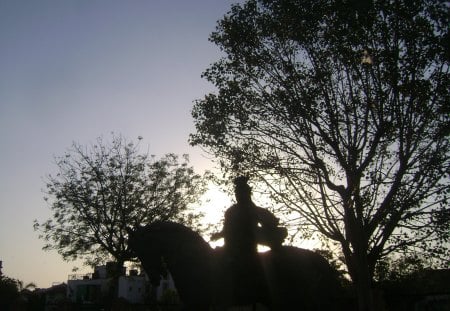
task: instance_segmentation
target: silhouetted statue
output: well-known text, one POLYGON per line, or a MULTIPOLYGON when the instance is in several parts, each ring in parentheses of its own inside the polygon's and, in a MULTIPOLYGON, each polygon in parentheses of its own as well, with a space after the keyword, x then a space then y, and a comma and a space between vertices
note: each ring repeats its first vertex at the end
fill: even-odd
POLYGON ((287 235, 287 229, 278 227, 279 220, 269 211, 257 206, 252 202, 251 195, 251 188, 247 183, 248 177, 238 177, 234 180, 235 186, 235 195, 237 203, 231 206, 225 213, 224 225, 221 233, 213 234, 212 239, 224 238, 224 247, 221 265, 223 266, 223 271, 222 280, 229 283, 230 292, 224 294, 237 305, 243 305, 255 302, 270 304, 270 301, 259 301, 261 296, 266 300, 269 296, 268 289, 257 249, 258 244, 269 246, 273 250, 279 249, 284 239, 287 235))
POLYGON ((222 231, 213 235, 214 239, 224 237, 224 247, 213 250, 201 236, 183 225, 171 222, 156 222, 129 232, 129 245, 141 262, 153 285, 158 285, 165 266, 171 273, 180 296, 187 310, 223 310, 235 306, 255 306, 259 304, 270 310, 287 310, 293 307, 297 310, 339 310, 339 297, 341 289, 337 274, 323 257, 309 250, 281 245, 287 234, 287 229, 279 226, 279 220, 269 211, 255 205, 251 198, 251 190, 246 177, 239 177, 234 180, 236 201, 225 213, 224 225, 222 231), (272 250, 262 253, 258 253, 257 244, 269 246, 272 250))
POLYGON ((278 227, 279 221, 271 212, 255 205, 251 199, 251 188, 247 183, 248 177, 238 177, 234 180, 235 186, 235 195, 237 203, 231 206, 225 213, 224 225, 221 233, 213 234, 212 239, 223 237, 225 242, 225 249, 230 255, 238 257, 249 255, 250 256, 256 253, 258 244, 269 246, 272 250, 280 247, 287 234, 287 230, 282 227, 278 227))
POLYGON ((277 249, 257 254, 261 268, 267 288, 256 287, 254 293, 248 298, 248 302, 236 302, 234 297, 228 295, 233 292, 232 285, 224 280, 230 273, 223 264, 223 256, 224 250, 221 248, 213 250, 207 242, 197 233, 181 224, 170 222, 157 222, 130 231, 128 243, 130 248, 140 260, 153 285, 157 286, 166 268, 170 271, 173 278, 181 300, 186 310, 226 310, 230 307, 243 304, 253 306, 259 303, 266 306, 270 310, 332 311, 341 310, 342 289, 336 272, 321 255, 309 250, 288 246, 282 246, 277 249))

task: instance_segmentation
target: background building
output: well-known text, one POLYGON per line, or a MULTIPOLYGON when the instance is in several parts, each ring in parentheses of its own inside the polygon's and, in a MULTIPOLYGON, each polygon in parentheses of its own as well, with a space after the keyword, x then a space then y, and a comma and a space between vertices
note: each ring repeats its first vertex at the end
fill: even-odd
MULTIPOLYGON (((79 304, 102 304, 107 297, 111 297, 111 291, 114 290, 114 284, 113 273, 117 270, 113 262, 106 265, 95 267, 94 272, 86 274, 77 274, 69 275, 67 286, 67 297, 71 302, 79 304)), ((152 289, 148 278, 146 274, 137 270, 129 270, 127 275, 125 268, 123 266, 119 272, 117 291, 113 295, 117 298, 125 299, 128 303, 137 304, 145 304, 151 296, 152 289)), ((162 279, 160 286, 154 290, 157 301, 161 298, 167 290, 176 291, 173 280, 169 273, 167 278, 162 279)))

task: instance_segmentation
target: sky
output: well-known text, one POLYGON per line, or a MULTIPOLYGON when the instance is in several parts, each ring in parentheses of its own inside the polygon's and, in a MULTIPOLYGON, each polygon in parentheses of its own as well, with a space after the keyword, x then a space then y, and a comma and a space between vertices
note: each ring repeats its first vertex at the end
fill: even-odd
MULTIPOLYGON (((56 251, 46 252, 42 250, 44 243, 33 229, 33 220, 43 221, 51 216, 49 206, 44 200, 45 176, 55 171, 54 156, 63 155, 73 142, 88 145, 100 136, 108 137, 112 131, 134 141, 141 135, 150 153, 160 156, 170 152, 190 155, 191 165, 200 173, 213 167, 211 160, 200 148, 188 146, 188 135, 194 131, 193 120, 190 113, 193 101, 214 90, 213 86, 201 77, 201 73, 221 56, 219 49, 207 40, 218 21, 236 1, 218 0, 41 0, 37 1, 17 0, 0 0, 0 259, 3 263, 3 274, 27 283, 33 282, 42 289, 58 282, 66 282, 75 265, 81 268, 80 263, 64 262, 56 251)), ((210 221, 215 221, 216 207, 222 211, 225 207, 228 197, 214 192, 215 199, 205 209, 211 213, 210 221)))

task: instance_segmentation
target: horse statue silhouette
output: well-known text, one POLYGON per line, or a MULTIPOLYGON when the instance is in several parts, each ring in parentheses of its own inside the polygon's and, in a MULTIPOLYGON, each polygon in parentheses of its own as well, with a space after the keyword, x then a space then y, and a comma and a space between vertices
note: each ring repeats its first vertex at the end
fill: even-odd
POLYGON ((226 211, 224 225, 221 232, 214 234, 214 238, 224 237, 225 246, 214 249, 197 233, 182 224, 165 221, 158 221, 144 227, 140 227, 129 231, 128 243, 131 249, 140 260, 153 286, 159 285, 161 276, 167 267, 171 274, 180 297, 186 310, 225 310, 237 306, 250 306, 254 309, 259 305, 264 310, 297 310, 339 310, 342 291, 337 273, 322 256, 312 251, 294 247, 281 245, 287 234, 286 228, 278 227, 278 220, 273 214, 255 205, 251 200, 251 189, 247 184, 247 177, 237 177, 235 181, 236 203, 226 211), (271 251, 258 253, 257 244, 269 246, 271 251))
MULTIPOLYGON (((184 225, 178 223, 162 221, 158 221, 149 225, 138 228, 129 233, 129 245, 141 262, 153 286, 159 286, 161 277, 167 268, 172 276, 180 298, 183 303, 185 310, 226 310, 236 304, 230 299, 230 284, 229 275, 223 254, 223 249, 219 248, 213 249, 200 235, 184 225)), ((341 288, 336 272, 322 256, 310 250, 287 246, 283 246, 275 251, 271 250, 259 254, 264 273, 263 278, 269 291, 262 290, 261 295, 245 305, 263 305, 268 310, 339 310, 339 303, 341 299, 341 288)))

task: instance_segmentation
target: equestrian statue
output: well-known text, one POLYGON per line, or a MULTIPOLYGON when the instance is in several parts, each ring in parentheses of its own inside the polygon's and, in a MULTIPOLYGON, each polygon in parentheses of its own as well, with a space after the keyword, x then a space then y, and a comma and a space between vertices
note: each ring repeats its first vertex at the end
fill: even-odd
POLYGON ((343 293, 336 270, 331 267, 326 259, 313 251, 282 244, 287 235, 287 228, 280 227, 278 219, 270 212, 254 204, 251 199, 251 189, 247 183, 247 177, 237 177, 235 181, 235 191, 236 203, 226 210, 223 228, 221 232, 213 234, 212 239, 224 238, 224 246, 213 249, 199 234, 182 224, 166 221, 157 221, 149 225, 130 230, 128 241, 130 247, 141 262, 153 286, 159 286, 161 276, 167 268, 170 272, 185 310, 230 310, 235 307, 243 307, 248 306, 249 310, 305 310, 310 311, 331 310, 341 310, 343 293), (258 252, 257 245, 267 246, 271 250, 264 252, 258 252))

